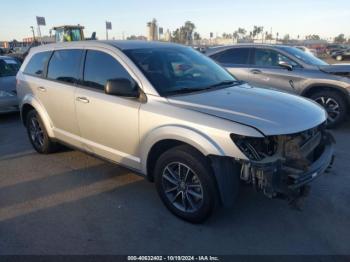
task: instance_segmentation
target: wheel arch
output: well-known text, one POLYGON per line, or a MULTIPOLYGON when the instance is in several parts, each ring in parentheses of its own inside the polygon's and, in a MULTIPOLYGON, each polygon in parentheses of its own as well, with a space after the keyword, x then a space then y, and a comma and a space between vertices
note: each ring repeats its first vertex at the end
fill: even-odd
POLYGON ((142 169, 142 173, 146 174, 148 178, 152 181, 153 178, 152 175, 155 162, 162 153, 171 148, 180 145, 187 145, 193 148, 199 152, 206 157, 210 155, 215 155, 224 156, 225 154, 222 148, 210 138, 206 136, 202 133, 196 130, 181 126, 164 126, 158 128, 154 130, 148 135, 146 137, 141 144, 140 148, 142 148, 141 157, 142 169))
POLYGON ((53 131, 52 128, 53 126, 51 121, 45 109, 44 108, 37 99, 35 99, 32 95, 28 95, 24 97, 22 102, 20 106, 20 111, 22 122, 25 126, 26 124, 26 117, 29 112, 34 109, 39 115, 44 124, 44 125, 49 137, 54 137, 53 131))
MULTIPOLYGON (((307 97, 309 98, 312 95, 318 92, 319 91, 327 90, 328 91, 333 91, 345 96, 348 97, 349 97, 349 95, 347 91, 343 88, 335 85, 327 84, 315 84, 308 86, 301 94, 302 96, 307 97)), ((350 103, 349 98, 347 98, 347 99, 346 100, 348 107, 350 103)))

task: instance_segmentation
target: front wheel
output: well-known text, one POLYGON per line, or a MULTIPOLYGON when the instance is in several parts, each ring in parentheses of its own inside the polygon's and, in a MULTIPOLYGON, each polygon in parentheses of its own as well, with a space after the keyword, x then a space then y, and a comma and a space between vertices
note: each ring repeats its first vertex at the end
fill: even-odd
POLYGON ((207 162, 206 158, 194 149, 188 146, 178 146, 163 153, 157 161, 154 174, 157 191, 161 199, 165 205, 172 213, 181 218, 192 223, 200 223, 207 219, 211 214, 218 200, 216 182, 212 174, 211 168, 207 162))
POLYGON ((332 128, 338 125, 345 119, 347 112, 347 104, 343 96, 340 94, 336 92, 329 90, 323 90, 325 91, 320 91, 314 94, 310 97, 312 99, 324 107, 328 114, 327 123, 327 127, 332 128))

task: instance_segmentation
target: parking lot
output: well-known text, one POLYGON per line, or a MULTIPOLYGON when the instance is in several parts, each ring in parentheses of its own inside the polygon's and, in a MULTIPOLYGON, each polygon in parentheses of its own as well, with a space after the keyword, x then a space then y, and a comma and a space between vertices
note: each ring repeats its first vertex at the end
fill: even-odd
POLYGON ((350 254, 350 178, 348 170, 350 169, 350 121, 333 132, 337 141, 336 148, 336 161, 332 173, 325 174, 313 183, 311 194, 305 203, 303 211, 291 210, 284 200, 270 200, 248 187, 242 187, 240 195, 234 208, 219 211, 203 225, 193 225, 176 218, 166 210, 157 195, 153 184, 127 170, 76 151, 67 150, 51 155, 39 155, 32 150, 23 127, 17 114, 0 116, 0 254, 218 254, 350 254))

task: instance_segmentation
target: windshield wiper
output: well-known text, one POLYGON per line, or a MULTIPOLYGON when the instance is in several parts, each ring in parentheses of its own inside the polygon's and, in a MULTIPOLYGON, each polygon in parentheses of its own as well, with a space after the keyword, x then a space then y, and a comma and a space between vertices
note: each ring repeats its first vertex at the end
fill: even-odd
POLYGON ((225 80, 223 81, 222 81, 218 83, 212 85, 207 88, 211 88, 216 87, 229 86, 233 86, 240 85, 244 83, 244 81, 234 80, 225 80))
POLYGON ((205 90, 207 88, 182 88, 180 89, 169 91, 166 92, 165 95, 171 95, 182 94, 194 92, 205 90))
POLYGON ((243 84, 244 82, 245 81, 231 80, 227 80, 220 82, 206 87, 196 88, 183 88, 166 92, 164 95, 168 96, 171 95, 183 94, 187 93, 198 92, 206 90, 208 90, 221 87, 229 87, 243 84))

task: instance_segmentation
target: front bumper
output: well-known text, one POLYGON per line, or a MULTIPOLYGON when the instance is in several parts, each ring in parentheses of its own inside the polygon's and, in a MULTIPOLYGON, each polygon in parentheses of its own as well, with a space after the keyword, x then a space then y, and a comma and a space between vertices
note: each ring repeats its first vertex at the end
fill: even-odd
POLYGON ((287 187, 292 190, 300 187, 311 182, 312 181, 320 175, 326 171, 326 169, 332 165, 334 160, 334 149, 333 144, 330 144, 325 146, 323 154, 314 162, 304 174, 294 177, 294 180, 292 184, 287 187))
POLYGON ((305 170, 296 169, 286 165, 281 159, 274 162, 262 164, 254 162, 249 163, 250 170, 254 175, 251 182, 256 188, 261 189, 269 197, 274 197, 278 195, 287 196, 290 200, 299 197, 302 193, 307 185, 331 167, 334 160, 334 140, 331 134, 325 132, 322 137, 317 157, 305 170))

